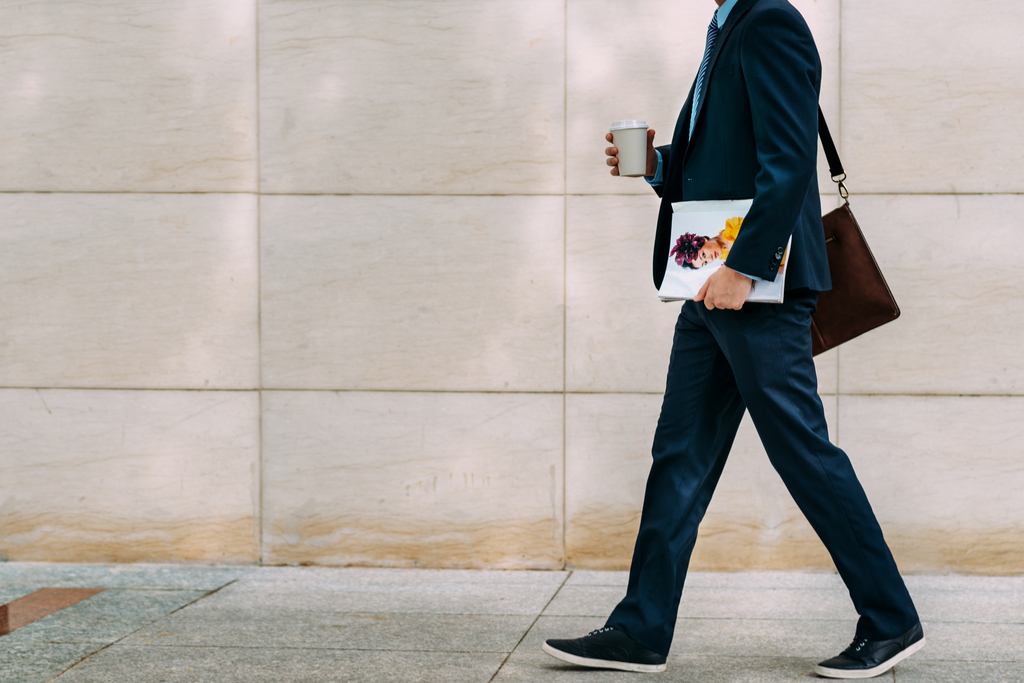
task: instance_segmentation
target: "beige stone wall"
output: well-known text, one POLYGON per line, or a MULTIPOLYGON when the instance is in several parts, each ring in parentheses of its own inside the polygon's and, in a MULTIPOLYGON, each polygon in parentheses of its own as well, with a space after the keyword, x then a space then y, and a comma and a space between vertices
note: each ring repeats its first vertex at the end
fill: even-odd
MULTIPOLYGON (((250 562, 518 568, 625 568, 632 548, 677 307, 658 303, 650 282, 650 250, 657 200, 641 180, 610 178, 603 163, 603 133, 615 118, 645 118, 665 143, 699 63, 712 0, 224 0, 55 2, 0 2, 0 434, 0 559, 22 560, 250 562)), ((846 162, 854 206, 904 312, 900 321, 819 358, 819 378, 833 439, 850 453, 903 570, 1024 573, 1024 301, 1015 282, 1024 247, 1020 130, 1023 13, 1011 0, 896 4, 874 0, 795 0, 816 35, 825 71, 821 100, 846 162)), ((697 568, 825 568, 830 561, 775 474, 746 422, 697 542, 697 568)), ((835 204, 823 159, 820 172, 826 206, 835 204)))

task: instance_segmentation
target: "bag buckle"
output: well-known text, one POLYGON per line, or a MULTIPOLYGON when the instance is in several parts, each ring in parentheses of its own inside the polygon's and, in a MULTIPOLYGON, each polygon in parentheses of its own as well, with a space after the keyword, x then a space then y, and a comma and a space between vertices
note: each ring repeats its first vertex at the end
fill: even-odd
POLYGON ((837 183, 840 196, 844 199, 845 203, 848 204, 849 192, 843 181, 847 178, 847 174, 844 172, 840 174, 831 176, 833 182, 837 183))

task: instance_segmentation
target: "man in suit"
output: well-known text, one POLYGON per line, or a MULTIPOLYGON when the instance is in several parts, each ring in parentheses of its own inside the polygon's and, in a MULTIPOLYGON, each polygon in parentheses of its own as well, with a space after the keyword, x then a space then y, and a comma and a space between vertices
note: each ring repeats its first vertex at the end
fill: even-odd
MULTIPOLYGON (((701 68, 682 109, 670 146, 653 147, 654 130, 648 133, 648 180, 662 199, 654 251, 654 281, 659 287, 667 265, 673 201, 754 199, 723 267, 711 276, 694 301, 685 302, 677 322, 662 409, 652 449, 653 459, 626 594, 602 628, 574 640, 547 640, 542 649, 557 658, 584 666, 649 672, 664 671, 688 564, 700 523, 723 468, 744 411, 748 410, 774 467, 830 553, 860 616, 852 645, 839 655, 818 664, 817 674, 842 679, 879 675, 925 644, 918 615, 847 455, 829 441, 812 358, 809 324, 819 292, 831 288, 816 175, 818 98, 822 68, 813 39, 801 15, 785 0, 715 0, 719 6, 713 18, 701 68), (774 280, 791 236, 783 304, 743 304, 754 280, 774 280)), ((617 149, 608 147, 609 163, 617 176, 617 149)))

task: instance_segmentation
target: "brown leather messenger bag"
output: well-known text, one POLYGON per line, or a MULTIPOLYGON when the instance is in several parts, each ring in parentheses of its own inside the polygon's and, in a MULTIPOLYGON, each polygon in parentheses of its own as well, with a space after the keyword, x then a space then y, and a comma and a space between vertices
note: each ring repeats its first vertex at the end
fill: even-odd
POLYGON ((816 312, 812 316, 811 331, 814 356, 900 317, 900 310, 878 266, 850 207, 848 190, 843 182, 846 178, 839 155, 819 106, 819 134, 828 163, 832 180, 837 183, 844 205, 822 217, 833 289, 819 294, 816 312))

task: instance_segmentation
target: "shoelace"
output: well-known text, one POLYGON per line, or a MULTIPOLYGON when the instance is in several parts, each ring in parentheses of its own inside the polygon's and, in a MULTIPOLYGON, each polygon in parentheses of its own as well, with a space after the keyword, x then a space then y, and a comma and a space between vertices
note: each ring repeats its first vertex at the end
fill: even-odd
POLYGON ((603 627, 588 633, 588 637, 614 630, 613 628, 609 627, 603 627))
POLYGON ((859 654, 870 641, 865 638, 855 638, 848 648, 844 652, 843 654, 847 654, 855 656, 859 654))

